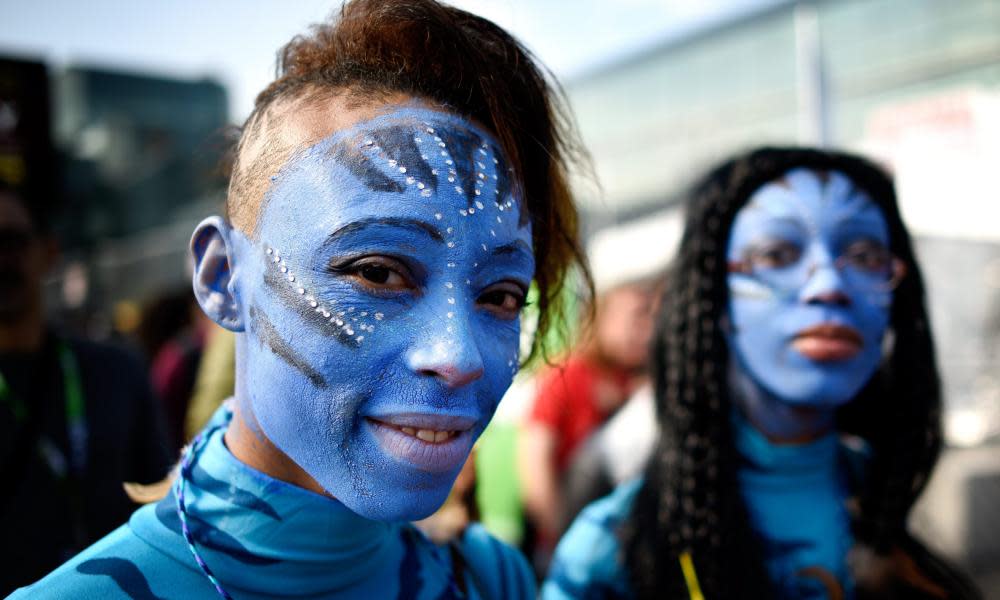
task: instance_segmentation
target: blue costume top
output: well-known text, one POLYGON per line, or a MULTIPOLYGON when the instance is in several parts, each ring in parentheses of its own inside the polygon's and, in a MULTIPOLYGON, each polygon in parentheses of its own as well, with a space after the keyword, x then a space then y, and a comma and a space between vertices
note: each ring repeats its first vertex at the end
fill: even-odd
MULTIPOLYGON (((464 587, 468 598, 534 598, 534 579, 525 560, 517 552, 494 539, 478 525, 470 526, 455 546, 436 546, 411 524, 373 521, 355 514, 335 500, 271 478, 239 462, 223 444, 224 427, 213 432, 198 455, 185 489, 185 508, 196 549, 229 594, 237 600, 280 597, 376 599, 389 598, 423 599, 460 598, 464 587), (461 571, 464 586, 457 585, 455 573, 461 571)), ((10 598, 49 598, 214 599, 220 596, 195 561, 182 535, 173 491, 164 500, 136 511, 130 521, 32 586, 16 591, 10 598)), ((225 410, 222 419, 232 415, 225 410)))
MULTIPOLYGON (((842 448, 835 432, 807 444, 795 445, 775 445, 740 417, 734 419, 735 445, 744 462, 738 470, 739 483, 750 517, 751 525, 762 541, 765 564, 778 593, 783 598, 827 598, 827 585, 839 585, 849 598, 854 595, 846 564, 846 555, 853 542, 849 516, 846 509, 847 487, 839 455, 842 448)), ((588 506, 580 515, 558 545, 542 593, 543 600, 627 597, 631 594, 618 533, 621 525, 628 516, 642 480, 637 480, 621 486, 612 494, 588 506)))
POLYGON ((541 596, 542 600, 576 600, 618 598, 629 598, 631 594, 620 545, 619 528, 628 516, 636 495, 642 484, 642 479, 636 479, 620 486, 611 494, 588 505, 575 520, 556 548, 547 578, 542 587, 541 596))
POLYGON ((845 598, 854 597, 846 562, 847 554, 853 544, 850 519, 846 506, 848 495, 846 477, 840 457, 843 448, 835 431, 806 444, 775 445, 740 416, 733 420, 736 449, 744 461, 737 473, 740 488, 749 514, 751 527, 757 532, 763 548, 765 564, 777 592, 783 598, 827 598, 827 585, 838 585, 845 593, 845 598))

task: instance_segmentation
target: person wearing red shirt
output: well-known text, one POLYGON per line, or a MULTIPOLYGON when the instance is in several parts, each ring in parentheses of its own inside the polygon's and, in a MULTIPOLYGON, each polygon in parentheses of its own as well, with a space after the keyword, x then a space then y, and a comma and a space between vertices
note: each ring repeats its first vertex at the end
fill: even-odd
POLYGON ((585 439, 615 412, 643 379, 648 352, 656 294, 648 280, 624 282, 597 294, 593 320, 582 341, 562 363, 552 366, 540 376, 538 391, 518 439, 518 468, 526 517, 530 530, 535 533, 533 550, 537 566, 541 566, 558 538, 562 517, 562 479, 574 453, 585 439))

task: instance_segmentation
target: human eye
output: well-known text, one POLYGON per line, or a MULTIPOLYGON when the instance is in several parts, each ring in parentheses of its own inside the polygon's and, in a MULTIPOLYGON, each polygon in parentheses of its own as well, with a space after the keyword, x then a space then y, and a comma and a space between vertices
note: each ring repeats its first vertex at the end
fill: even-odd
POLYGON ((353 283, 365 289, 376 292, 391 292, 411 290, 416 288, 412 272, 403 262, 393 257, 377 255, 358 258, 345 261, 340 263, 332 262, 329 266, 328 270, 335 275, 349 279, 353 283))
POLYGON ((489 312, 504 320, 513 320, 519 317, 520 311, 526 304, 526 287, 520 284, 508 281, 498 283, 489 287, 480 294, 476 302, 489 312))
POLYGON ((772 240, 761 243, 750 248, 747 252, 747 258, 753 268, 766 269, 780 269, 793 265, 801 259, 802 251, 800 246, 790 241, 784 240, 772 240))
POLYGON ((859 270, 871 273, 882 273, 888 270, 891 260, 891 254, 884 244, 875 240, 865 239, 856 241, 847 246, 842 254, 843 258, 849 266, 859 270))

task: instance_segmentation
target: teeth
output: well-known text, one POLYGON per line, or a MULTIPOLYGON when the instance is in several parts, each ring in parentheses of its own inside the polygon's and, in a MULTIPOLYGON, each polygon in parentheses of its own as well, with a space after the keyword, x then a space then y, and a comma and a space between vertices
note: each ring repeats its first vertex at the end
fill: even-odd
POLYGON ((413 436, 423 441, 431 443, 438 443, 446 441, 455 435, 455 432, 445 430, 439 431, 435 430, 419 429, 408 427, 400 427, 399 430, 406 434, 413 436))

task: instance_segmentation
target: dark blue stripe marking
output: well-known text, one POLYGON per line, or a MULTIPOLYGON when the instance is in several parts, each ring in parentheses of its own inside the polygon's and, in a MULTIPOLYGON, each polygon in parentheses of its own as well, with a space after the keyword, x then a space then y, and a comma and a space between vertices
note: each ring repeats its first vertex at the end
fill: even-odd
POLYGON ((353 141, 346 142, 337 143, 330 151, 333 159, 348 169, 355 178, 369 189, 379 192, 401 193, 406 190, 403 185, 383 173, 363 151, 363 148, 353 141))
MULTIPOLYGON (((262 566, 266 566, 282 562, 277 559, 260 556, 252 553, 235 538, 188 512, 187 516, 188 526, 196 545, 224 554, 241 563, 262 566)), ((155 513, 159 521, 170 530, 182 536, 181 524, 176 511, 176 502, 173 490, 167 496, 156 505, 155 513)))
POLYGON ((86 575, 102 575, 109 576, 121 590, 133 600, 164 600, 153 593, 145 576, 133 562, 120 558, 96 558, 80 563, 75 569, 80 573, 86 575))
MULTIPOLYGON (((314 330, 323 335, 331 337, 349 348, 357 348, 359 345, 355 338, 347 334, 344 328, 336 326, 331 320, 309 306, 303 296, 297 294, 292 283, 284 279, 274 264, 270 264, 264 276, 264 283, 270 289, 291 309, 301 316, 314 330)), ((261 341, 267 344, 275 354, 303 373, 318 387, 326 387, 327 383, 280 335, 264 313, 252 305, 250 311, 251 329, 261 337, 261 341)))
POLYGON ((461 600, 466 597, 458 595, 458 594, 452 585, 448 584, 442 592, 438 597, 437 600, 461 600))
MULTIPOLYGON (((406 175, 414 177, 418 181, 430 187, 431 191, 436 191, 438 180, 433 174, 431 166, 423 159, 421 151, 414 140, 415 135, 422 135, 411 126, 401 125, 396 125, 380 129, 370 130, 368 134, 381 151, 382 155, 388 159, 395 160, 397 165, 408 169, 406 175)), ((424 143, 431 145, 430 139, 425 139, 424 143)))
POLYGON ((420 563, 414 538, 415 533, 404 527, 400 533, 401 538, 404 548, 404 556, 400 563, 399 578, 399 588, 397 600, 417 600, 423 582, 420 573, 420 563))
POLYGON ((490 535, 488 538, 495 554, 498 565, 498 571, 500 574, 500 598, 508 598, 507 581, 509 577, 508 573, 507 562, 505 555, 504 549, 498 541, 490 535))
POLYGON ((282 521, 282 518, 271 505, 253 493, 237 487, 231 483, 222 481, 213 477, 196 463, 190 473, 190 481, 200 489, 222 500, 265 515, 277 521, 282 521))

